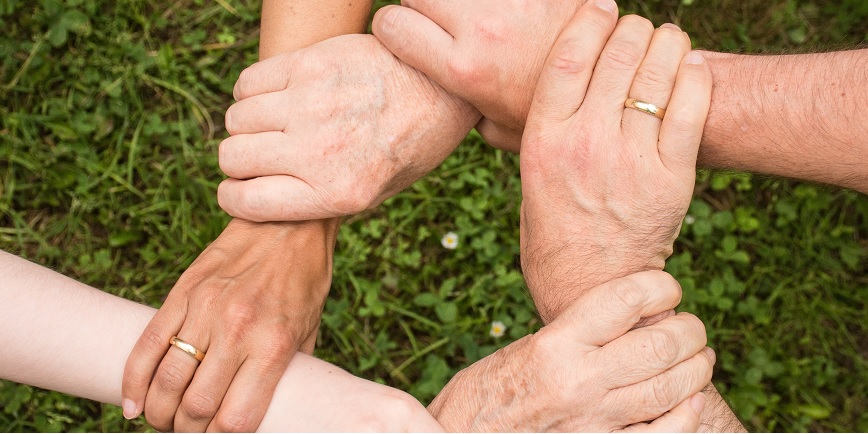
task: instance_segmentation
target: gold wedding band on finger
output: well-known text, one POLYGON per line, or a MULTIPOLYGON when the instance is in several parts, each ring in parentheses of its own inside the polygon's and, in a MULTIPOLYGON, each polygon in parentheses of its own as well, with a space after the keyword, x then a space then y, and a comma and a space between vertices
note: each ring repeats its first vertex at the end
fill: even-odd
POLYGON ((180 339, 176 336, 173 336, 170 340, 169 344, 174 346, 188 354, 200 362, 202 362, 206 354, 192 345, 180 339))
POLYGON ((637 100, 633 98, 630 98, 625 101, 624 105, 626 108, 630 108, 649 114, 663 120, 666 110, 666 109, 647 102, 637 100))

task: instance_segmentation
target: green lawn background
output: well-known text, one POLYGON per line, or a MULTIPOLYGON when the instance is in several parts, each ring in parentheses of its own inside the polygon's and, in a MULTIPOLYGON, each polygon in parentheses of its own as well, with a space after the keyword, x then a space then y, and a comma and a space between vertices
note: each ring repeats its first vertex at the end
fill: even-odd
MULTIPOLYGON (((259 1, 0 0, 0 248, 131 300, 158 306, 179 275, 228 222, 216 204, 215 189, 221 179, 215 147, 226 134, 221 122, 237 75, 257 57, 259 1)), ((715 382, 750 429, 785 431, 867 431, 868 339, 866 304, 868 297, 868 201, 863 195, 826 187, 736 173, 701 172, 690 212, 692 224, 685 224, 667 268, 685 286, 683 309, 697 313, 707 324, 710 341, 719 356, 715 382)), ((373 211, 347 219, 337 245, 334 283, 321 326, 317 355, 360 376, 403 388, 427 403, 455 371, 540 327, 518 267, 518 208, 520 197, 517 157, 488 149, 473 132, 441 168, 373 211), (460 234, 459 248, 451 252, 440 245, 440 237, 450 230, 460 234), (508 332, 499 340, 488 335, 493 320, 505 322, 508 332)), ((868 0, 620 0, 622 13, 639 13, 660 24, 671 20, 692 34, 695 47, 736 52, 800 52, 853 47, 868 42, 868 0)), ((0 381, 0 431, 120 431, 148 429, 142 420, 126 422, 118 408, 0 381)))

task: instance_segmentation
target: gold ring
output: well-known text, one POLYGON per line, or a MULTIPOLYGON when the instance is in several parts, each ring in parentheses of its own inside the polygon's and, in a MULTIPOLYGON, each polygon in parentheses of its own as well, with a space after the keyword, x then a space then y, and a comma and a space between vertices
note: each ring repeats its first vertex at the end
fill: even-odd
POLYGON ((202 362, 205 356, 205 353, 199 350, 192 345, 180 339, 176 336, 173 336, 170 340, 169 344, 174 346, 188 354, 200 362, 202 362))
POLYGON ((653 104, 637 100, 633 98, 630 98, 625 101, 624 106, 627 108, 631 108, 654 116, 660 119, 663 119, 666 111, 666 109, 657 106, 653 104))

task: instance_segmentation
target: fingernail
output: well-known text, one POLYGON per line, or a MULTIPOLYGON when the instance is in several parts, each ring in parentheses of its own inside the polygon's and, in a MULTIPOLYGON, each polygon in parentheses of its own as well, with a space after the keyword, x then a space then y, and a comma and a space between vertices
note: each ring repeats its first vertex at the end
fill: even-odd
POLYGON ((716 363, 716 354, 712 348, 708 347, 704 347, 703 351, 710 360, 712 364, 716 363))
POLYGON ((659 27, 662 28, 666 28, 673 29, 679 31, 681 31, 680 27, 671 23, 664 23, 664 24, 659 27))
POLYGON ((122 405, 123 413, 124 417, 129 420, 134 419, 139 415, 138 409, 134 401, 130 399, 126 398, 122 400, 122 405))
POLYGON ((595 0, 595 5, 601 9, 607 12, 612 13, 616 13, 618 10, 617 5, 614 0, 595 0))
POLYGON ((701 414, 703 410, 705 405, 706 399, 705 395, 701 392, 692 397, 690 403, 691 407, 695 410, 697 414, 701 414))
POLYGON ((685 56, 685 63, 688 64, 698 65, 704 63, 704 58, 698 51, 692 51, 685 56))

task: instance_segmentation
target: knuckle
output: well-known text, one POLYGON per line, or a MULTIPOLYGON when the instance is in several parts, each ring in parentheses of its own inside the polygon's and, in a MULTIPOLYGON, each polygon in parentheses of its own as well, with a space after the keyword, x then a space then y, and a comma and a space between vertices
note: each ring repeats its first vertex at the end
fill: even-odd
POLYGON ((256 427, 256 423, 253 419, 251 413, 232 411, 229 412, 217 414, 214 422, 218 431, 225 432, 252 432, 256 427))
POLYGON ((650 402, 651 406, 659 409, 663 412, 667 411, 675 406, 678 395, 676 385, 673 381, 669 381, 665 376, 659 375, 651 379, 651 391, 650 402))
POLYGON ((343 215, 351 215, 366 210, 371 206, 371 191, 376 190, 360 180, 353 180, 342 187, 343 192, 332 197, 330 201, 334 209, 339 213, 343 215))
POLYGON ((707 339, 706 328, 703 321, 698 317, 691 313, 683 312, 678 314, 680 316, 685 319, 686 322, 685 327, 693 330, 696 336, 700 337, 702 341, 702 347, 707 343, 707 339))
POLYGON ((237 104, 232 104, 227 110, 224 116, 224 126, 229 135, 236 135, 240 130, 239 125, 237 125, 237 110, 239 110, 237 104))
POLYGON ((633 70, 640 62, 642 57, 640 51, 632 42, 623 40, 615 40, 609 43, 602 56, 602 60, 606 62, 610 68, 620 70, 633 70))
POLYGON ((670 274, 664 271, 653 271, 653 277, 658 280, 657 290, 664 291, 672 297, 680 301, 682 294, 682 288, 677 279, 670 274))
POLYGON ((661 65, 657 64, 647 64, 639 69, 634 80, 637 85, 648 88, 652 91, 659 90, 669 90, 674 82, 675 76, 675 71, 669 71, 661 65))
MULTIPOLYGON (((387 6, 380 9, 375 16, 374 19, 376 23, 374 27, 381 32, 388 35, 394 35, 402 26, 404 16, 401 7, 387 6)), ((397 38, 400 40, 404 38, 397 38)))
POLYGON ((651 361, 653 365, 660 367, 668 367, 676 362, 678 354, 678 343, 674 335, 670 332, 664 329, 652 328, 648 330, 648 344, 650 348, 649 356, 654 358, 651 361))
POLYGON ((257 311, 256 306, 245 302, 236 301, 228 303, 224 315, 224 319, 230 335, 237 340, 242 339, 248 332, 256 321, 257 317, 257 311))
POLYGON ((611 291, 615 299, 627 310, 631 311, 639 309, 643 304, 645 300, 645 291, 641 288, 640 284, 630 279, 618 279, 613 281, 611 291))
POLYGON ((248 66, 240 73, 238 78, 234 86, 233 91, 233 96, 236 101, 243 99, 246 95, 248 84, 252 79, 253 72, 250 66, 248 66))
POLYGON ((474 61, 468 61, 460 56, 456 56, 446 62, 448 71, 455 80, 458 85, 463 86, 467 86, 475 83, 479 81, 480 73, 479 69, 474 61))
POLYGON ((219 405, 216 399, 212 396, 198 393, 193 394, 185 397, 180 407, 181 411, 188 417, 193 420, 199 422, 208 421, 212 419, 217 412, 219 405))
POLYGON ((246 216, 255 216, 260 214, 263 210, 265 208, 264 199, 258 189, 250 188, 243 188, 238 193, 236 204, 237 208, 241 215, 246 216))
POLYGON ((234 170, 232 147, 233 148, 232 142, 228 139, 224 139, 218 147, 218 164, 221 170, 228 176, 233 176, 234 170))
POLYGON ((529 351, 533 360, 548 360, 551 356, 559 353, 563 344, 562 339, 559 338, 557 333, 548 333, 545 329, 540 332, 533 335, 530 340, 529 351))
POLYGON ((176 364, 163 362, 160 366, 155 377, 155 384, 162 390, 169 393, 180 391, 186 386, 187 380, 181 369, 176 364))
POLYGON ((576 39, 569 39, 559 44, 553 53, 550 65, 553 71, 562 75, 578 75, 591 70, 593 66, 592 62, 585 56, 583 55, 582 42, 576 39))
POLYGON ((141 339, 145 346, 147 351, 165 351, 168 345, 168 339, 164 339, 164 338, 161 334, 154 330, 150 328, 144 332, 141 339))
POLYGON ((684 117, 674 116, 667 120, 667 128, 670 132, 678 135, 681 140, 693 140, 698 135, 700 128, 691 120, 684 117))

